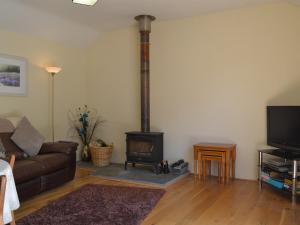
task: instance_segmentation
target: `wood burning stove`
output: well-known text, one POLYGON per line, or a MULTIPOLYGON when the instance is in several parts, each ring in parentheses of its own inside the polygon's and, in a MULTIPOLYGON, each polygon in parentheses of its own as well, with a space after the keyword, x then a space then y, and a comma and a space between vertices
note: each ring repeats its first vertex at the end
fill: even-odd
POLYGON ((163 160, 163 133, 159 132, 150 132, 150 65, 150 42, 151 22, 156 18, 149 15, 140 15, 135 18, 139 23, 141 46, 141 111, 141 132, 127 132, 126 135, 127 136, 126 141, 127 142, 126 149, 126 153, 127 159, 125 163, 125 169, 127 169, 127 163, 132 163, 135 167, 135 163, 146 164, 150 164, 154 166, 157 172, 157 167, 159 163, 163 160))
POLYGON ((137 163, 153 165, 157 172, 157 167, 159 163, 163 160, 163 133, 157 132, 126 132, 127 137, 126 141, 127 145, 127 153, 126 151, 127 160, 125 163, 125 169, 127 169, 127 163, 133 163, 134 166, 136 162, 137 163))

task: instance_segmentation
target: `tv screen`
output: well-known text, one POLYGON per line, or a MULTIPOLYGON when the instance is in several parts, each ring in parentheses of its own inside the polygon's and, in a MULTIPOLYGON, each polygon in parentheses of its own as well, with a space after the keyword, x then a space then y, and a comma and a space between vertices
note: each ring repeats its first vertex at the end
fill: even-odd
POLYGON ((268 145, 279 148, 285 150, 300 151, 300 106, 267 106, 267 139, 268 145))

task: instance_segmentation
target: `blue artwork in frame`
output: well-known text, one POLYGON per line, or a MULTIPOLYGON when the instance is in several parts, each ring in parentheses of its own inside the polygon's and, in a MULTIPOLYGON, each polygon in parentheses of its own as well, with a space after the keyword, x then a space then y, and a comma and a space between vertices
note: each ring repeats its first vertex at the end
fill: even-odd
POLYGON ((27 89, 27 62, 24 58, 5 55, 0 54, 0 95, 17 95, 22 96, 26 95, 27 89))

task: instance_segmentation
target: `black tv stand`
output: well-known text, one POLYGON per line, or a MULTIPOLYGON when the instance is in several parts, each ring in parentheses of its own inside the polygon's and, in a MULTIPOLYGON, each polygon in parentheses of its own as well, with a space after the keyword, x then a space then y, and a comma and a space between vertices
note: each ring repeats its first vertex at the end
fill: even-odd
POLYGON ((259 185, 259 189, 261 192, 263 185, 263 183, 267 183, 263 178, 262 173, 263 175, 263 169, 266 165, 266 163, 264 163, 264 154, 278 157, 285 160, 286 161, 291 161, 292 163, 292 173, 290 176, 290 178, 292 182, 292 188, 291 190, 279 189, 281 190, 292 194, 292 202, 295 203, 297 199, 297 195, 300 195, 300 193, 297 189, 297 183, 300 177, 299 177, 297 173, 298 171, 298 166, 300 166, 300 152, 290 151, 291 150, 277 149, 270 149, 266 150, 258 150, 258 162, 259 160, 258 171, 259 185))
POLYGON ((270 150, 265 150, 263 151, 268 151, 268 153, 266 154, 268 154, 280 157, 281 158, 289 160, 299 159, 300 161, 300 152, 294 151, 283 149, 272 149, 270 150))

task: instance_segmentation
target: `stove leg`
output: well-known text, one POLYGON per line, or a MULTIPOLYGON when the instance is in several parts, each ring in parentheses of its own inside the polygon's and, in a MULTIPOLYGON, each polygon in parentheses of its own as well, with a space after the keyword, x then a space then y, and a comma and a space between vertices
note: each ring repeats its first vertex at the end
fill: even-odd
POLYGON ((127 170, 127 166, 128 162, 126 160, 125 162, 124 169, 127 170))

